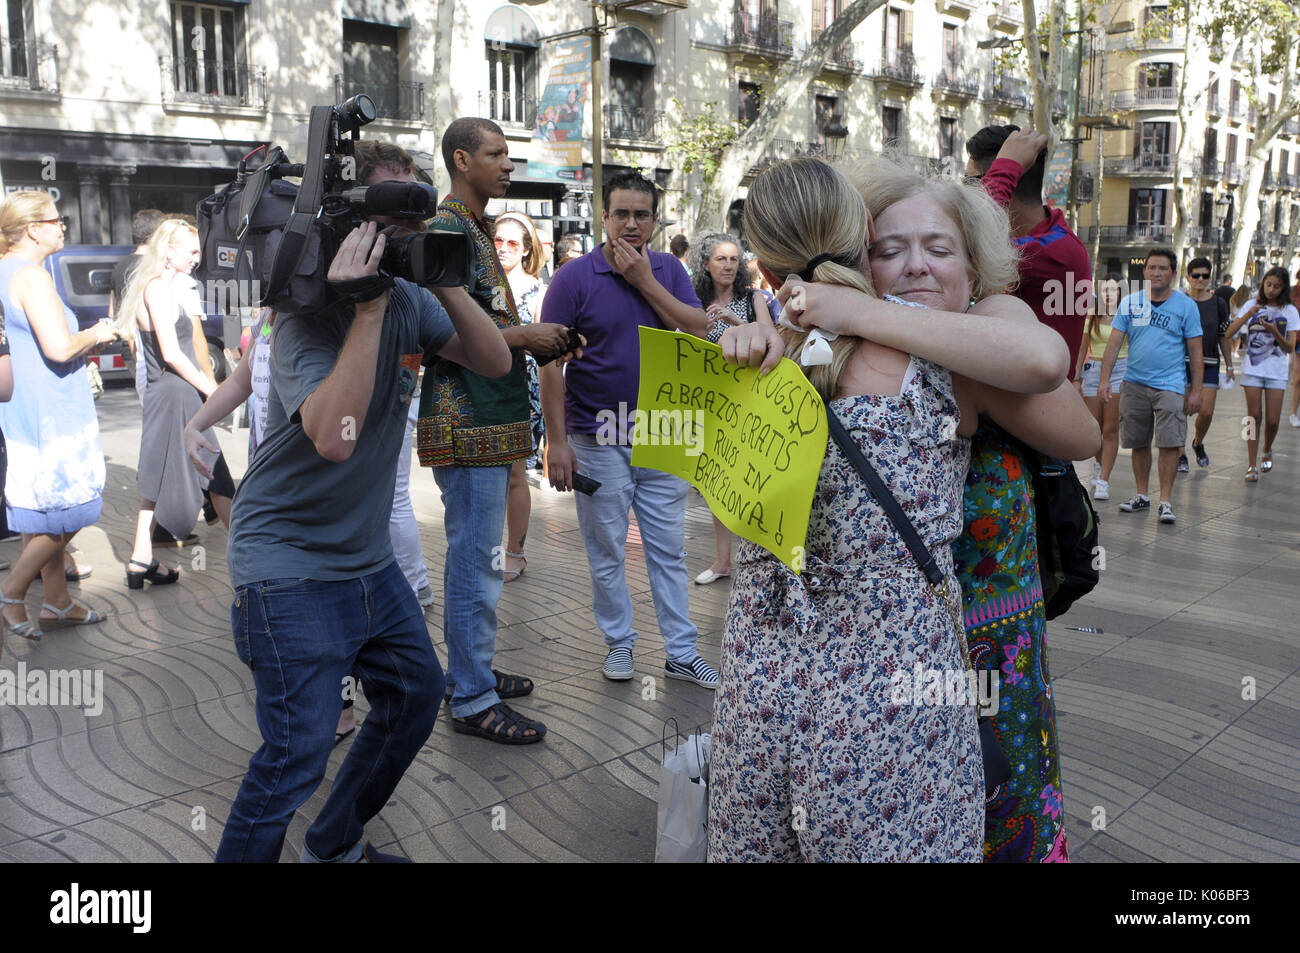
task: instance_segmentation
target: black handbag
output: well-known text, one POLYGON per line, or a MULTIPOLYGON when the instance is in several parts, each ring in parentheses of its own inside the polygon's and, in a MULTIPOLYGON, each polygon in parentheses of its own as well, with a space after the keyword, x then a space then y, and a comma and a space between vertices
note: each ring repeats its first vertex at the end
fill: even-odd
MULTIPOLYGON (((836 415, 827 407, 828 426, 832 437, 863 480, 896 529, 924 574, 932 591, 946 606, 955 629, 959 635, 963 654, 968 670, 973 671, 965 636, 965 628, 960 613, 960 593, 955 593, 957 604, 953 602, 947 580, 910 520, 836 415)), ((1011 766, 998 742, 991 717, 978 717, 978 724, 985 778, 986 798, 992 795, 998 786, 1007 782, 1012 774, 1011 766)))

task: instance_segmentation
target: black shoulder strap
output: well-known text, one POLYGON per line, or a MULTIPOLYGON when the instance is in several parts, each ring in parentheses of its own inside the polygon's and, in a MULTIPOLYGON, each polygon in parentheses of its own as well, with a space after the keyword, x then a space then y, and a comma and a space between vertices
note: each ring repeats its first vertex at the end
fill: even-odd
POLYGON ((909 519, 834 412, 827 406, 827 418, 830 434, 846 457, 863 479, 877 501, 891 521, 929 582, 933 586, 940 585, 945 579, 928 548, 909 519))

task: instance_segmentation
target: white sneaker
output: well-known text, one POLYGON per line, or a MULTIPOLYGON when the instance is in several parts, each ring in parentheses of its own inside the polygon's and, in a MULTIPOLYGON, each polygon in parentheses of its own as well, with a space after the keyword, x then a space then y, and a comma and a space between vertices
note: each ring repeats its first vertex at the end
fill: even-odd
POLYGON ((1291 414, 1288 419, 1291 426, 1296 428, 1300 428, 1300 417, 1295 414, 1291 414))
POLYGON ((1094 500, 1102 501, 1109 500, 1109 482, 1097 478, 1094 482, 1094 491, 1093 496, 1094 500))
POLYGON ((1162 500, 1159 504, 1159 522, 1168 524, 1172 524, 1177 521, 1170 502, 1162 500))

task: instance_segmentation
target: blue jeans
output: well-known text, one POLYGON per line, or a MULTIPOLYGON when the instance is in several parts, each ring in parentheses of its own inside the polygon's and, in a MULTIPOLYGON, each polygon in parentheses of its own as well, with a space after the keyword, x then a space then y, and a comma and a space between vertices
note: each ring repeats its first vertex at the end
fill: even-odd
POLYGON ((575 493, 579 522, 588 556, 592 581, 595 617, 609 648, 624 647, 632 649, 638 636, 633 626, 633 609, 625 573, 625 549, 629 526, 629 508, 636 512, 656 614, 668 659, 688 663, 697 656, 698 631, 689 617, 684 539, 684 513, 689 484, 673 475, 650 469, 631 466, 631 447, 598 444, 594 435, 568 434, 579 472, 603 484, 593 495, 575 493))
POLYGON ((500 701, 492 668, 498 626, 496 610, 503 588, 504 550, 501 543, 505 521, 510 465, 483 467, 439 467, 432 469, 444 505, 444 524, 448 547, 444 570, 444 632, 448 656, 447 685, 452 691, 451 712, 454 718, 465 718, 482 712, 500 701))
POLYGON ((257 692, 256 716, 263 743, 252 759, 234 802, 215 858, 219 862, 277 862, 291 817, 323 780, 350 674, 357 672, 371 708, 339 770, 322 812, 305 835, 303 859, 350 861, 360 857, 365 823, 384 807, 405 771, 431 733, 445 681, 415 594, 394 562, 380 571, 352 580, 271 579, 239 588, 231 610, 236 652, 252 671, 257 692))

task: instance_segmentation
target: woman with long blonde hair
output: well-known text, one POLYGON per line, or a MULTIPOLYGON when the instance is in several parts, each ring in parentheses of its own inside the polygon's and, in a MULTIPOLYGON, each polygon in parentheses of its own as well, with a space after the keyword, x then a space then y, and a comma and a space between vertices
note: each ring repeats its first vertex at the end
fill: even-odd
POLYGON ((48 192, 15 191, 0 201, 0 297, 14 378, 12 399, 0 405, 0 425, 9 449, 5 498, 8 527, 22 534, 23 549, 4 580, 1 595, 4 633, 39 640, 43 629, 102 622, 105 616, 70 598, 64 564, 66 547, 78 530, 99 520, 106 469, 84 355, 99 345, 115 340, 118 333, 105 323, 79 331, 76 316, 59 298, 52 278, 42 263, 63 247, 66 226, 48 192), (29 621, 24 600, 38 574, 43 580, 45 602, 38 622, 29 621))
MULTIPOLYGON (((142 589, 147 580, 155 585, 174 583, 179 579, 179 569, 162 570, 152 553, 152 532, 155 521, 179 540, 187 537, 202 506, 203 484, 187 460, 184 433, 185 425, 217 387, 216 381, 199 369, 194 340, 194 323, 176 294, 183 276, 188 276, 200 259, 197 229, 181 219, 167 219, 156 227, 124 292, 118 316, 124 334, 133 334, 138 327, 147 374, 145 391, 141 396, 142 412, 141 449, 136 473, 141 500, 133 549, 127 569, 128 589, 142 589)), ((223 458, 218 454, 210 463, 213 476, 208 485, 215 510, 228 528, 234 485, 223 458)), ((208 441, 216 445, 209 430, 208 441)))
POLYGON ((891 202, 873 222, 861 195, 840 173, 815 159, 778 162, 757 178, 745 203, 745 231, 768 279, 797 274, 780 289, 786 316, 798 328, 785 343, 776 331, 754 324, 729 329, 720 343, 729 362, 772 367, 783 353, 817 361, 808 376, 897 499, 945 577, 948 596, 930 586, 884 510, 836 444, 828 446, 813 500, 802 574, 796 575, 764 549, 745 541, 738 548, 714 720, 709 818, 711 860, 981 860, 984 824, 984 780, 975 710, 969 705, 932 705, 912 695, 912 671, 964 678, 968 668, 951 546, 962 530, 962 494, 970 459, 970 440, 984 415, 1021 437, 1060 453, 1083 455, 1095 449, 1098 428, 1067 381, 1068 350, 1057 333, 1038 324, 1025 304, 998 292, 1014 280, 1016 260, 1006 216, 982 191, 955 183, 911 193, 880 180, 877 191, 891 202), (838 335, 825 355, 805 348, 812 328, 838 335))

